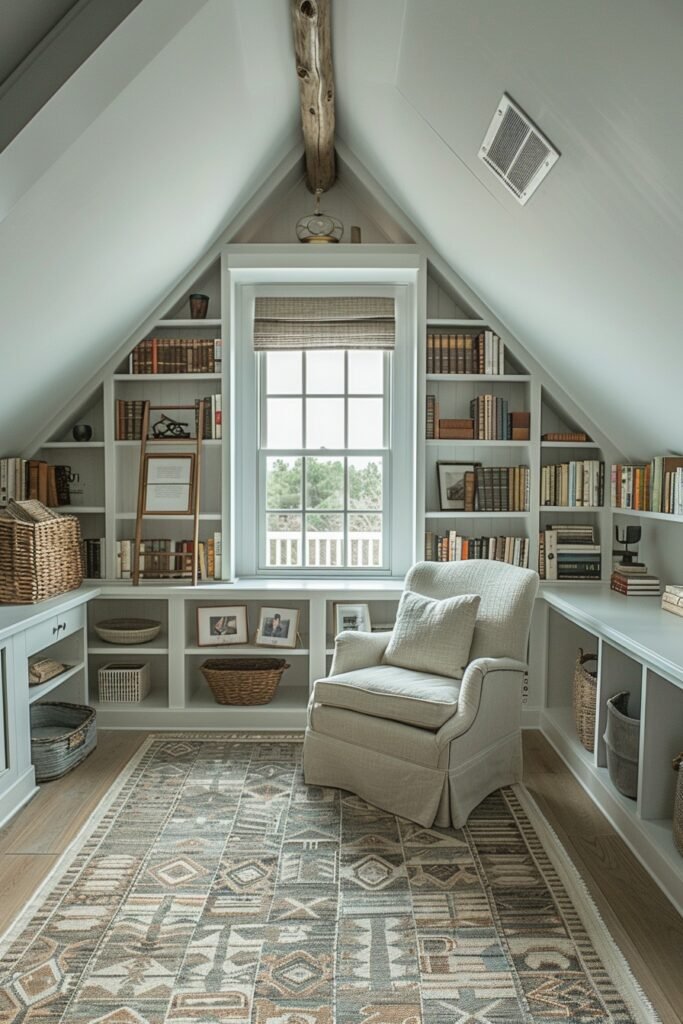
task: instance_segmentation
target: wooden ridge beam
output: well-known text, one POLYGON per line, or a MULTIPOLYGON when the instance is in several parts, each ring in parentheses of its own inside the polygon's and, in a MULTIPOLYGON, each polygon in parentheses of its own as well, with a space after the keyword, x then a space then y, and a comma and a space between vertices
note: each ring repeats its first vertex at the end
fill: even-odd
POLYGON ((331 44, 331 0, 290 0, 297 74, 299 82, 300 100, 306 162, 307 184, 311 192, 330 190, 336 178, 334 146, 335 118, 335 102, 331 44))

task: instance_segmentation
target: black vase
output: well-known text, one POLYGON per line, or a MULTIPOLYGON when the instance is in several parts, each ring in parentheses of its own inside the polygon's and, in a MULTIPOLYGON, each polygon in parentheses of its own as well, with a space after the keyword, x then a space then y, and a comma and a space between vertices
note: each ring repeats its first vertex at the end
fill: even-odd
POLYGON ((90 425, 83 423, 77 423, 72 429, 72 435, 75 440, 79 442, 87 442, 92 438, 93 430, 90 425))

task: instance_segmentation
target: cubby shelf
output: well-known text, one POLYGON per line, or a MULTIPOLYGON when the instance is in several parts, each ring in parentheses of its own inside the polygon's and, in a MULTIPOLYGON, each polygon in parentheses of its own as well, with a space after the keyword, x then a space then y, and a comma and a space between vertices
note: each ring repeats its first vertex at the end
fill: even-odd
POLYGON ((451 519, 458 518, 475 520, 479 519, 500 518, 505 519, 522 518, 526 519, 531 514, 527 511, 477 511, 473 512, 467 511, 428 511, 424 512, 427 519, 451 519))
POLYGON ((557 450, 566 449, 599 449, 599 445, 595 442, 590 441, 586 442, 563 442, 541 441, 541 448, 546 449, 553 449, 557 450))
POLYGON ((528 448, 531 441, 504 440, 448 439, 430 439, 425 442, 428 447, 464 447, 471 448, 475 447, 492 448, 528 448))
MULTIPOLYGON (((170 521, 176 521, 180 520, 187 521, 191 520, 191 515, 175 514, 157 514, 145 513, 145 520, 170 521)), ((221 514, 219 513, 201 513, 198 520, 221 520, 221 514)), ((131 512, 125 513, 116 513, 116 519, 121 520, 136 520, 136 513, 131 512)))
MULTIPOLYGON (((194 441, 194 438, 148 438, 146 447, 149 449, 158 446, 167 446, 187 444, 194 441)), ((140 448, 140 440, 117 440, 114 442, 117 447, 129 447, 140 448)), ((204 446, 215 447, 220 447, 222 443, 222 439, 208 438, 204 438, 202 442, 204 446)))
POLYGON ((105 514, 105 506, 81 506, 65 505, 63 506, 58 506, 53 510, 63 514, 73 515, 80 514, 105 514))
POLYGON ((70 666, 63 672, 44 683, 30 687, 29 692, 29 703, 32 704, 40 700, 53 690, 60 686, 78 673, 83 671, 84 667, 84 662, 80 660, 77 664, 70 666))
POLYGON ((184 652, 189 655, 200 655, 206 657, 228 657, 234 655, 246 655, 278 657, 301 656, 309 656, 309 648, 290 648, 265 646, 249 644, 250 645, 226 645, 195 647, 187 647, 184 652))
POLYGON ((425 379, 430 382, 465 383, 469 382, 506 383, 528 383, 531 379, 531 375, 521 374, 433 374, 425 374, 425 379))
POLYGON ((603 506, 568 506, 546 505, 540 505, 539 510, 541 513, 546 512, 557 512, 573 514, 574 513, 581 513, 598 512, 603 511, 603 506))
POLYGON ((104 441, 89 441, 85 442, 69 441, 49 441, 41 445, 41 449, 100 449, 104 448, 104 441))
POLYGON ((610 511, 615 515, 619 515, 651 519, 676 523, 683 523, 683 515, 679 515, 670 513, 651 511, 645 511, 633 509, 628 509, 613 507, 610 511))
POLYGON ((134 374, 120 373, 113 376, 114 381, 139 382, 149 383, 151 381, 180 381, 187 382, 191 380, 221 380, 221 373, 206 373, 194 372, 192 373, 166 373, 146 374, 142 373, 134 374))
POLYGON ((487 321, 480 319, 452 318, 427 318, 427 328, 440 327, 451 327, 478 328, 482 329, 488 326, 487 321))
POLYGON ((201 319, 181 318, 175 319, 163 319, 156 322, 153 328, 164 329, 189 328, 195 328, 199 329, 213 327, 222 328, 222 320, 219 318, 207 318, 201 319))

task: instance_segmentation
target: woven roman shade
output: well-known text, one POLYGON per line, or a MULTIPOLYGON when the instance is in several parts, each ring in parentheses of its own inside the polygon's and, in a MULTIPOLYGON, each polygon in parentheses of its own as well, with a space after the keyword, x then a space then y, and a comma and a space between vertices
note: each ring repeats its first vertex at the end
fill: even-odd
POLYGON ((253 343, 256 350, 347 349, 380 349, 393 350, 395 346, 395 307, 393 297, 350 297, 261 297, 255 299, 255 309, 253 343))

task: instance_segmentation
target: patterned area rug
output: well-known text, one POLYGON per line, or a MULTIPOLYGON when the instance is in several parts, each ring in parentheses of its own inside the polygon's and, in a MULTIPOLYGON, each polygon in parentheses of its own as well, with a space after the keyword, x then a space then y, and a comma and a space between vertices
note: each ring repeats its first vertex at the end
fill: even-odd
POLYGON ((0 1021, 4 1024, 86 1024, 523 1024, 656 1021, 556 840, 520 786, 489 796, 462 831, 427 829, 378 810, 346 792, 304 786, 301 770, 301 736, 261 737, 214 734, 165 734, 148 740, 0 948, 0 1021))

